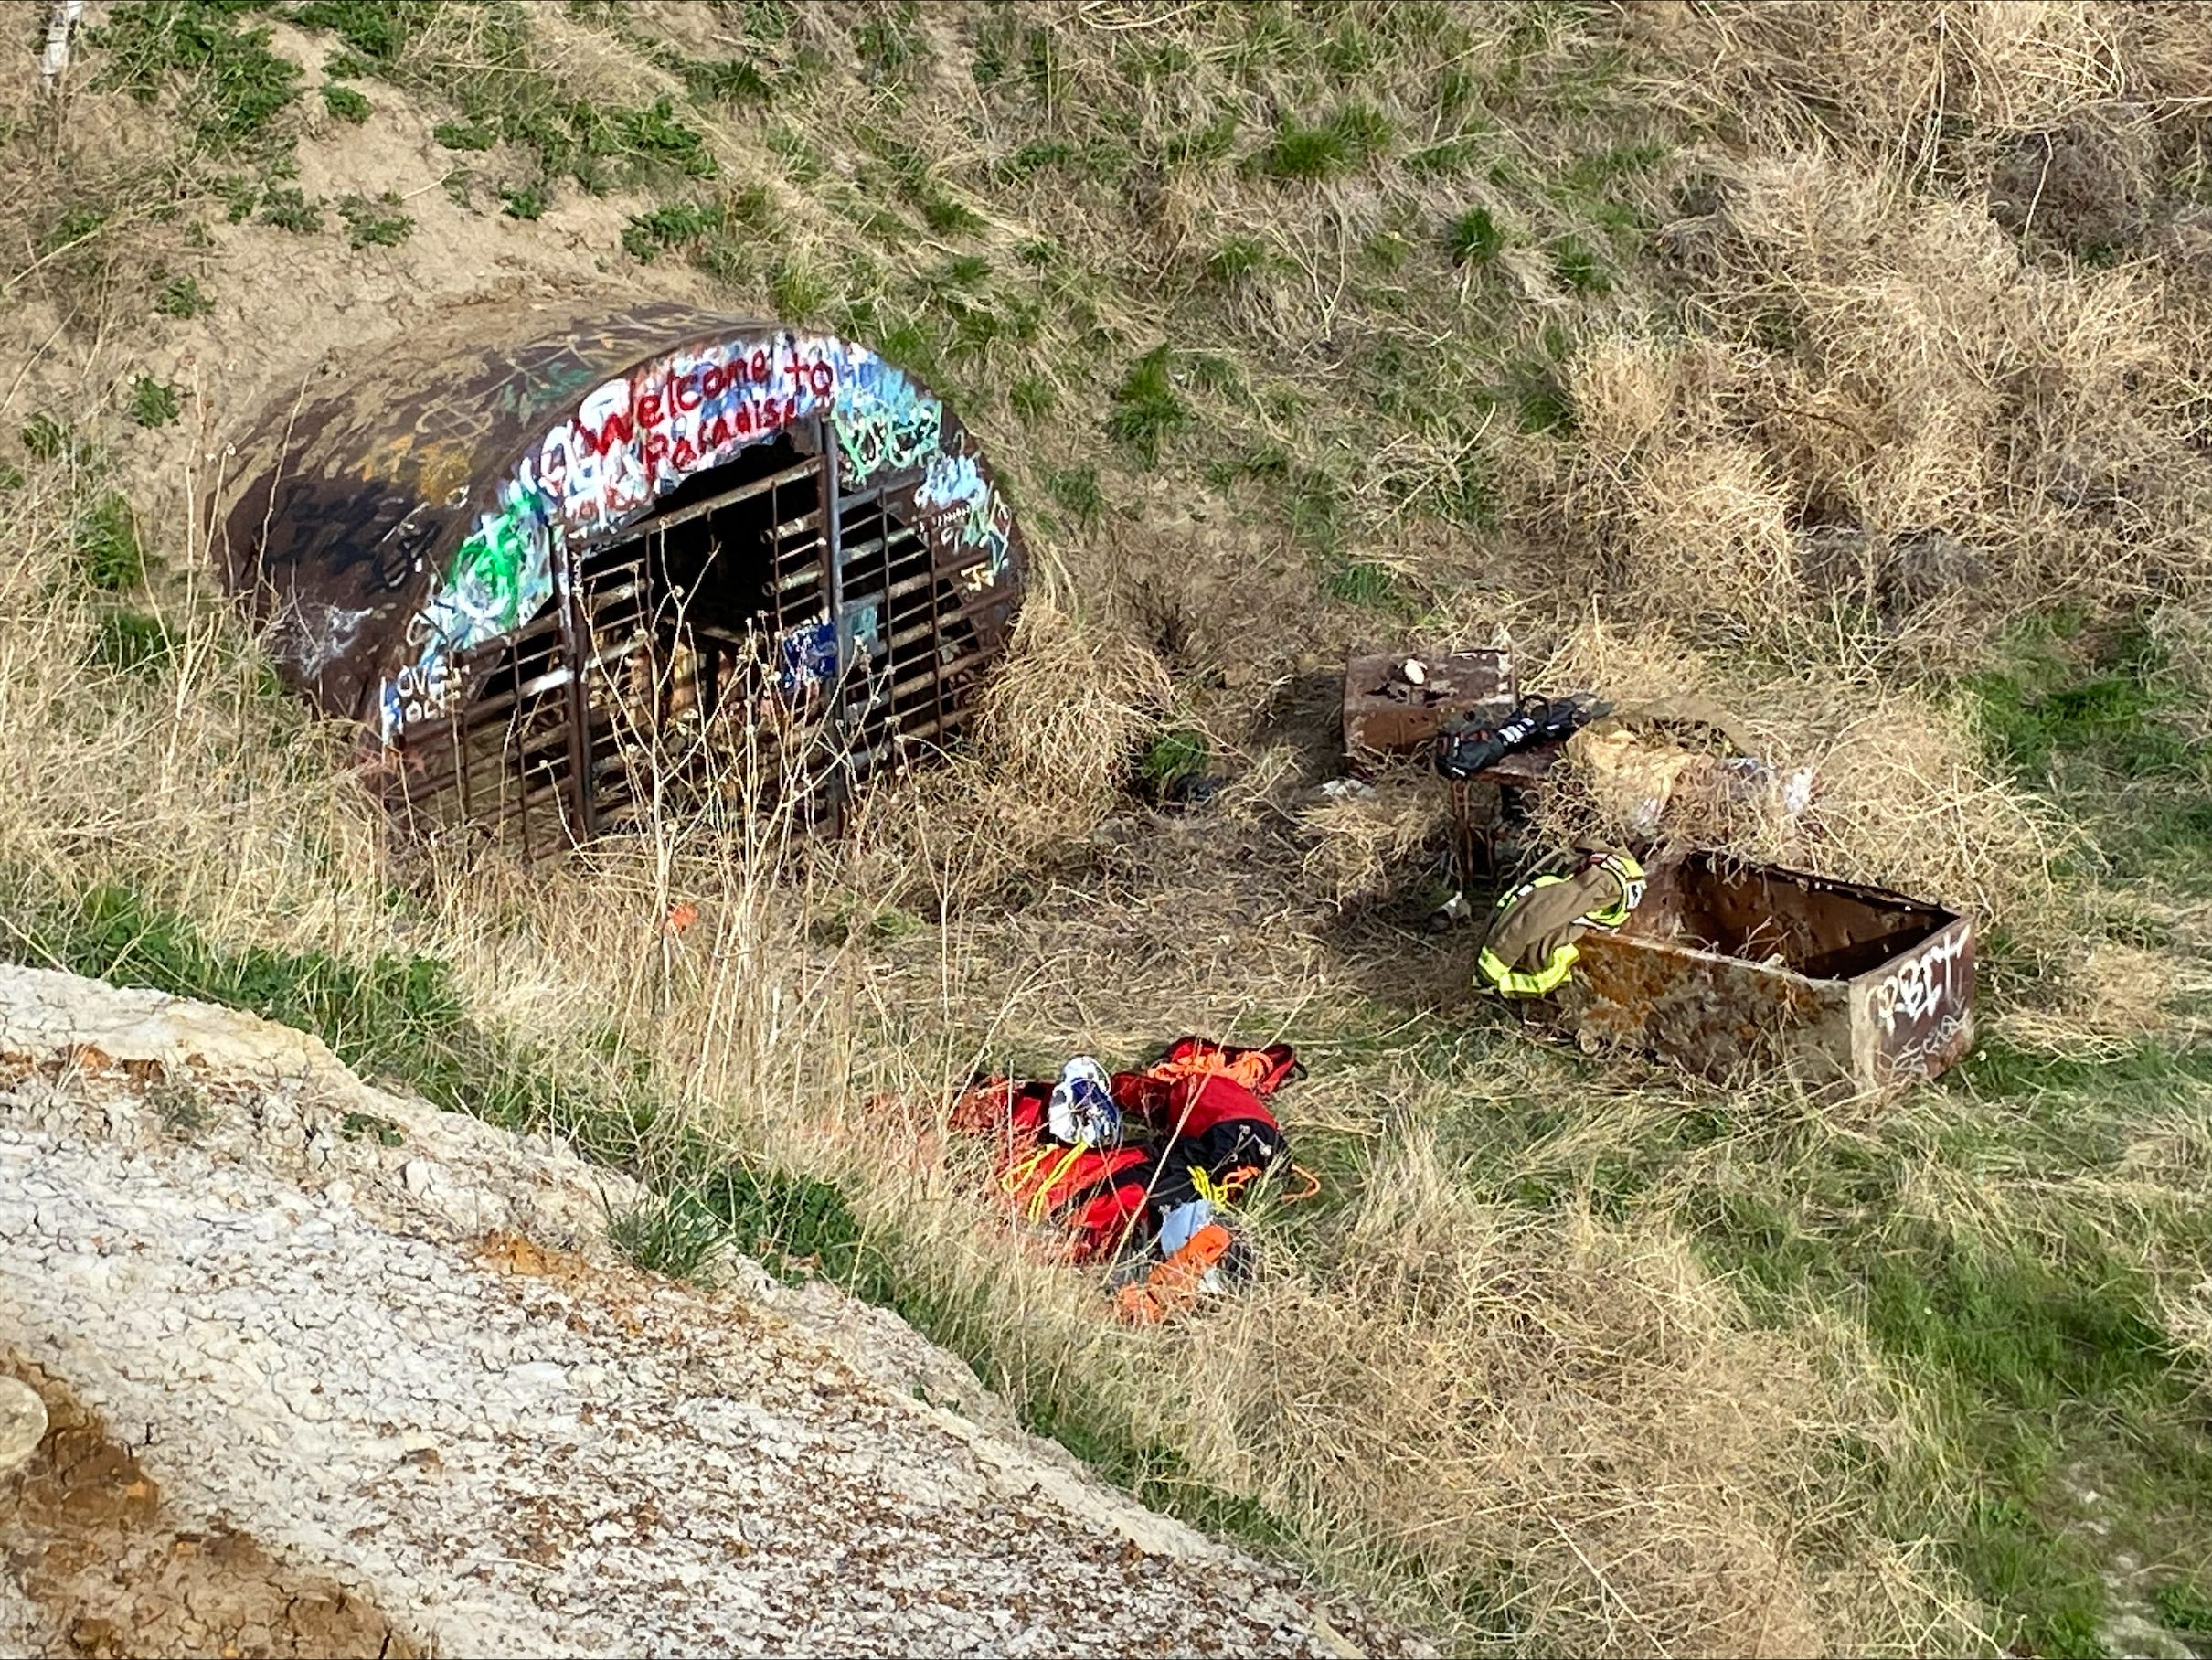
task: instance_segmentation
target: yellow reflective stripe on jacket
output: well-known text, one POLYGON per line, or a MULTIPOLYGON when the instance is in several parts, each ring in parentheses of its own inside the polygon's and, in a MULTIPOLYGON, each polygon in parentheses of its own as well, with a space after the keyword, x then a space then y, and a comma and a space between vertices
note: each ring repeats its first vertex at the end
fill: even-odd
POLYGON ((1641 900, 1644 890, 1645 874, 1639 862, 1631 854, 1612 853, 1601 859, 1596 867, 1613 877, 1622 889, 1622 898, 1617 903, 1590 911, 1581 920, 1586 923, 1604 930, 1614 930, 1623 925, 1641 900))
POLYGON ((1567 981, 1574 963, 1579 960, 1579 950, 1573 943, 1562 944, 1541 968, 1532 973, 1514 970, 1486 946, 1478 956, 1478 970, 1500 994, 1510 995, 1547 995, 1567 981))

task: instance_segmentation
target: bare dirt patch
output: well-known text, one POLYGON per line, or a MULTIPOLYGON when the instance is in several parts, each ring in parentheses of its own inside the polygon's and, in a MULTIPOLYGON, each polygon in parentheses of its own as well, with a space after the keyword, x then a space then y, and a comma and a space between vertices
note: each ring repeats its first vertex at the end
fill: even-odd
POLYGON ((251 1533, 229 1526, 200 1527, 176 1516, 134 1452, 57 1377, 11 1353, 0 1349, 0 1371, 35 1389, 46 1405, 49 1430, 29 1464, 13 1479, 12 1503, 0 1511, 0 1554, 15 1566, 37 1629, 18 1634, 39 1655, 103 1656, 177 1654, 402 1657, 431 1652, 367 1601, 327 1576, 278 1559, 251 1533))

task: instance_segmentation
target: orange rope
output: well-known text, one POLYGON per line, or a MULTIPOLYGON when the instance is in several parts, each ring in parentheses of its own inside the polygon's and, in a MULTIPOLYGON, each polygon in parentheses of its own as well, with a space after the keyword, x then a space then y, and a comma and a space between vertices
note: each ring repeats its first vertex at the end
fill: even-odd
POLYGON ((1303 1179, 1307 1186, 1299 1191, 1292 1193, 1287 1192, 1280 1196, 1278 1202, 1286 1205, 1299 1203, 1315 1197, 1321 1192, 1321 1183, 1318 1176, 1293 1162, 1291 1168, 1293 1175, 1303 1179))

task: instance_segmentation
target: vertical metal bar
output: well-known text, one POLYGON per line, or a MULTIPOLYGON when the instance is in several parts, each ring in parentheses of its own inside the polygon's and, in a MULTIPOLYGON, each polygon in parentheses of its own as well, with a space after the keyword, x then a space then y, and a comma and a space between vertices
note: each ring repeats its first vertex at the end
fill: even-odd
POLYGON ((769 589, 774 637, 771 643, 771 652, 780 651, 785 626, 781 574, 782 549, 780 531, 781 518, 780 486, 771 484, 768 500, 769 513, 766 537, 768 555, 769 589))
MULTIPOLYGON (((881 680, 888 699, 897 684, 896 647, 892 643, 898 631, 891 596, 893 582, 893 524, 888 508, 888 491, 878 495, 877 505, 881 577, 880 625, 885 642, 885 659, 881 680)), ((895 707, 887 703, 881 724, 882 734, 888 738, 898 727, 895 707)))
MULTIPOLYGON (((564 531, 557 525, 550 528, 549 561, 554 577, 562 644, 569 670, 565 701, 568 725, 568 748, 580 840, 595 836, 598 827, 590 775, 590 711, 585 666, 590 656, 590 623, 564 531)), ((527 776, 522 781, 526 800, 527 776)))
POLYGON ((844 611, 845 595, 836 444, 834 427, 826 416, 816 420, 817 436, 820 446, 820 506, 829 612, 835 633, 839 682, 850 655, 850 631, 844 611))
POLYGON ((473 790, 469 775, 471 763, 470 742, 473 733, 462 724, 460 703, 456 701, 450 715, 450 729, 456 768, 458 774, 463 824, 473 823, 474 818, 473 790))
POLYGON ((849 737, 847 670, 853 657, 851 633, 844 610, 844 563, 839 519, 838 456, 834 423, 825 416, 816 417, 815 432, 820 458, 818 510, 820 515, 825 594, 834 643, 831 720, 835 740, 831 803, 838 831, 843 831, 845 801, 843 771, 848 761, 849 737))
MULTIPOLYGON (((944 698, 945 687, 944 671, 945 660, 942 639, 942 622, 945 607, 940 593, 939 556, 944 541, 933 541, 930 548, 931 580, 928 591, 928 602, 931 608, 931 687, 933 697, 933 718, 932 740, 941 748, 943 743, 946 714, 944 698)), ((952 596, 957 602, 956 589, 952 596)))
POLYGON ((534 861, 527 807, 528 780, 521 751, 519 708, 517 702, 516 712, 510 715, 506 733, 503 740, 503 775, 511 771, 516 791, 517 818, 522 844, 522 858, 526 867, 534 861))

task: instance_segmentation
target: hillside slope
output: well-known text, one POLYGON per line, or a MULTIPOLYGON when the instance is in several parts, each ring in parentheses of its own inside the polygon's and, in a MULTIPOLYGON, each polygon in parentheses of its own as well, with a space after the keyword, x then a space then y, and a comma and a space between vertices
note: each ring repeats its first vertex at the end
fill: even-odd
MULTIPOLYGON (((988 4, 444 5, 97 3, 59 89, 38 88, 35 9, 13 13, 18 71, 0 80, 0 952, 243 1006, 317 1033, 366 1077, 579 1148, 650 1189, 626 1248, 677 1274, 736 1250, 889 1304, 986 1375, 1023 1420, 1159 1506, 1307 1563, 1471 1649, 1580 1653, 2212 1650, 2212 1448, 2201 1406, 2212 1332, 2212 396, 2211 30, 2190 5, 988 4), (1022 644, 970 750, 947 769, 886 785, 835 847, 667 804, 647 830, 552 870, 387 846, 340 734, 310 723, 216 593, 201 520, 239 425, 323 372, 324 348, 394 338, 475 298, 665 297, 848 334, 941 389, 994 458, 1039 562, 1022 644), (1560 1052, 1469 991, 1469 940, 1421 928, 1445 878, 1438 793, 1333 798, 1343 654, 1411 637, 1512 644, 1528 686, 1715 697, 1778 764, 1813 771, 1810 807, 1665 834, 1911 891, 1977 916, 1983 1043, 1949 1080, 1895 1101, 1834 1100, 1771 1078, 1720 1089, 1637 1060, 1560 1052), (1192 1330, 1118 1331, 1092 1279, 1014 1254, 920 1104, 984 1065, 1036 1074, 1081 1052, 1121 1065, 1180 1030, 1295 1044, 1309 1069, 1282 1107, 1322 1197, 1253 1219, 1263 1267, 1250 1296, 1192 1330)), ((1562 793, 1547 835, 1617 832, 1596 798, 1562 793)))

